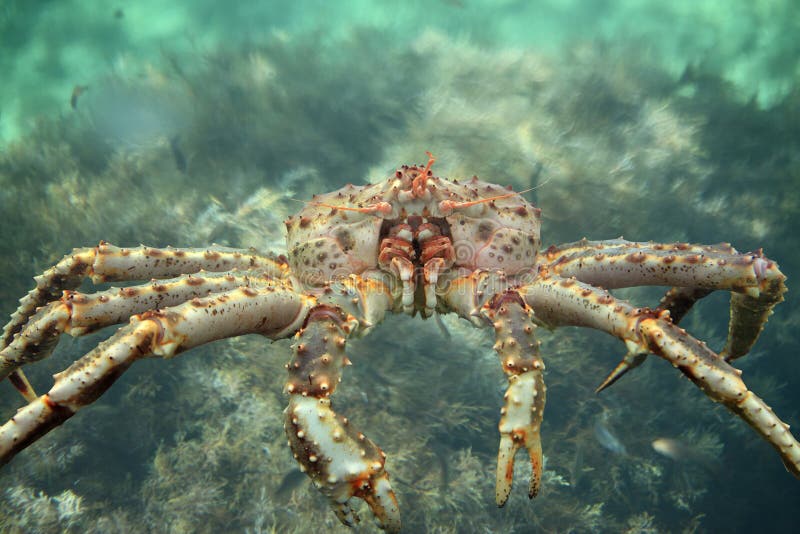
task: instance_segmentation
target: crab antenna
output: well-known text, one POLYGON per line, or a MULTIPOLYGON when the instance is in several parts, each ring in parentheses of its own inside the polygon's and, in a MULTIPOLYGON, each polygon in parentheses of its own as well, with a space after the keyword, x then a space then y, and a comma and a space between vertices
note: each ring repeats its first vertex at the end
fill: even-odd
POLYGON ((489 198, 479 200, 460 203, 453 203, 452 207, 453 209, 460 208, 466 208, 480 203, 489 202, 517 195, 522 195, 528 192, 536 190, 547 184, 552 179, 549 176, 546 180, 533 187, 517 192, 513 192, 506 194, 489 198))
POLYGON ((429 160, 424 170, 413 179, 412 186, 412 190, 414 197, 418 198, 422 196, 426 189, 426 183, 428 175, 433 164, 436 160, 430 151, 426 151, 429 160))
POLYGON ((306 201, 290 198, 290 200, 306 204, 334 209, 336 210, 351 211, 362 213, 373 213, 378 212, 386 214, 391 213, 392 209, 390 204, 382 201, 366 207, 357 207, 339 206, 313 201, 306 201))
POLYGON ((483 203, 490 202, 501 199, 524 194, 536 188, 530 188, 519 192, 513 192, 506 194, 478 200, 465 202, 458 202, 445 200, 440 204, 443 204, 442 209, 461 209, 466 208, 483 203))

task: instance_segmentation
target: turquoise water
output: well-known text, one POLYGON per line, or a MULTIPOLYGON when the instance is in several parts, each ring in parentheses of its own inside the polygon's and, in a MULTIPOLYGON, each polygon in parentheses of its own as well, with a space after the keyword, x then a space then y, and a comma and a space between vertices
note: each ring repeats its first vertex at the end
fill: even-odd
MULTIPOLYGON (((798 313, 800 170, 797 38, 800 10, 790 2, 757 2, 519 1, 361 2, 170 3, 6 2, 0 9, 0 273, 0 310, 10 314, 36 275, 73 248, 107 240, 123 246, 203 246, 210 243, 284 251, 282 220, 313 195, 351 183, 382 180, 401 164, 424 162, 426 149, 437 155, 436 174, 453 178, 479 178, 521 190, 542 209, 544 245, 588 238, 731 243, 741 251, 763 249, 787 274, 789 290, 751 354, 737 362, 747 383, 792 427, 799 425, 798 313)), ((782 466, 776 453, 747 426, 655 357, 599 396, 592 391, 625 351, 621 343, 602 334, 573 329, 541 333, 549 398, 542 433, 546 465, 542 494, 529 503, 520 471, 509 503, 498 511, 493 499, 498 413, 505 382, 489 335, 446 316, 447 337, 433 321, 392 316, 368 337, 348 344, 353 362, 334 398, 338 408, 384 449, 408 532, 634 532, 786 530, 794 526, 800 485, 782 466), (678 460, 656 453, 651 442, 671 438, 685 448, 678 460)), ((138 362, 102 399, 23 452, 0 471, 0 527, 15 532, 307 531, 311 528, 344 532, 322 496, 296 472, 282 429, 284 364, 290 356, 289 344, 250 337, 200 348, 177 359, 138 362)), ((716 293, 699 304, 681 325, 719 350, 727 334, 727 297, 716 293)), ((54 356, 26 371, 39 392, 48 389, 52 376, 112 332, 62 340, 54 356)), ((634 290, 620 294, 644 305, 656 305, 661 290, 634 290)), ((10 386, 3 387, 0 405, 8 417, 22 404, 10 386)), ((360 531, 373 531, 366 508, 360 531)))

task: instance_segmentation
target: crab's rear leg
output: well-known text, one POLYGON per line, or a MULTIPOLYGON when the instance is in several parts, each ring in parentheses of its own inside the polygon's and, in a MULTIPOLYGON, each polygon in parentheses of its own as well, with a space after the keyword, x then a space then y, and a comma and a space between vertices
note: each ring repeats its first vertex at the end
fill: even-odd
MULTIPOLYGON (((659 313, 667 313, 674 324, 678 324, 696 302, 711 293, 711 290, 702 288, 672 287, 664 295, 655 311, 659 313)), ((628 350, 617 365, 607 376, 594 392, 599 393, 612 385, 629 371, 641 365, 646 360, 647 352, 642 352, 642 347, 635 343, 626 342, 628 350)))
POLYGON ((154 280, 149 284, 113 289, 89 294, 65 290, 61 298, 39 308, 9 345, 0 350, 0 379, 12 373, 21 366, 47 357, 63 332, 75 336, 80 336, 110 325, 121 323, 134 315, 151 309, 171 307, 192 299, 241 287, 269 285, 271 279, 259 273, 205 273, 201 276, 188 275, 168 280, 154 280))
MULTIPOLYGON (((783 299, 785 277, 775 262, 766 258, 760 250, 753 253, 740 253, 728 244, 704 245, 680 243, 669 244, 632 242, 621 239, 601 241, 585 240, 548 249, 544 255, 550 272, 562 277, 574 277, 580 281, 610 289, 646 285, 675 286, 665 296, 659 308, 670 312, 676 324, 698 299, 715 290, 726 290, 731 292, 729 331, 726 344, 720 354, 728 361, 745 355, 757 340, 774 306, 783 299)), ((630 351, 597 390, 607 387, 628 371, 642 362, 645 356, 630 351)))
POLYGON ((101 242, 95 247, 79 248, 64 256, 58 263, 35 278, 36 287, 20 300, 20 305, 3 329, 2 346, 7 346, 14 335, 22 329, 28 318, 34 314, 36 309, 61 296, 63 291, 76 289, 87 278, 91 278, 94 283, 137 280, 160 279, 195 273, 201 270, 220 272, 238 269, 244 271, 258 269, 275 278, 284 278, 288 272, 288 266, 284 260, 260 254, 252 250, 241 250, 215 246, 208 248, 155 248, 142 246, 130 248, 120 248, 106 242, 101 242))
POLYGON ((310 311, 306 325, 297 333, 293 358, 287 366, 289 377, 285 389, 290 396, 289 405, 285 412, 285 430, 295 458, 319 490, 328 497, 337 516, 344 525, 353 526, 360 520, 350 505, 351 498, 356 497, 366 501, 381 527, 390 532, 399 532, 401 523, 398 504, 384 467, 385 455, 378 446, 353 427, 348 419, 333 411, 330 398, 340 380, 341 367, 350 364, 344 350, 347 336, 357 327, 359 321, 336 306, 324 304, 310 311))
MULTIPOLYGON (((667 312, 672 322, 677 325, 691 309, 697 301, 709 295, 713 290, 703 288, 681 287, 671 287, 661 299, 655 311, 660 313, 667 312)), ((596 393, 599 393, 613 384, 630 370, 639 366, 645 361, 647 353, 640 351, 641 347, 634 343, 628 343, 628 350, 619 363, 607 376, 596 389, 596 393)))
MULTIPOLYGON (((161 249, 142 246, 130 248, 120 248, 105 242, 100 242, 98 246, 75 249, 41 275, 35 277, 36 285, 20 302, 19 306, 3 329, 0 350, 10 346, 39 308, 62 296, 63 291, 77 289, 85 278, 91 278, 93 282, 125 281, 155 278, 159 279, 194 273, 204 270, 218 272, 236 269, 244 270, 259 269, 275 278, 284 278, 288 272, 288 266, 284 260, 260 254, 253 250, 240 250, 221 247, 177 249, 169 247, 161 249)), ((35 395, 21 369, 9 370, 11 383, 29 400, 35 395)), ((43 339, 36 349, 41 358, 47 356, 54 348, 57 338, 43 339)))
POLYGON ((298 330, 315 302, 312 298, 294 292, 288 284, 276 282, 260 288, 244 287, 216 295, 211 298, 200 298, 163 310, 149 311, 131 318, 129 324, 119 329, 116 333, 55 377, 55 383, 49 391, 22 408, 0 428, 0 464, 6 463, 17 453, 100 397, 127 368, 138 359, 151 355, 170 357, 196 346, 215 340, 251 333, 259 333, 274 339, 284 338, 298 330))
POLYGON ((608 332, 629 344, 638 346, 641 353, 651 352, 667 360, 691 380, 710 398, 721 403, 748 423, 779 452, 786 467, 794 475, 800 477, 800 445, 790 432, 788 426, 756 395, 748 389, 740 377, 741 371, 733 367, 704 344, 689 335, 671 322, 666 314, 643 308, 635 308, 626 302, 615 298, 605 291, 575 280, 542 273, 538 279, 520 290, 528 304, 536 310, 537 319, 552 326, 584 326, 608 332))
POLYGON ((534 337, 535 326, 531 319, 532 311, 515 290, 509 290, 498 295, 482 307, 482 314, 493 323, 496 335, 495 349, 502 360, 502 364, 509 381, 509 386, 504 396, 504 405, 499 426, 501 437, 498 456, 496 479, 496 503, 502 507, 509 496, 513 480, 515 454, 522 446, 526 447, 531 463, 531 474, 528 494, 531 499, 538 494, 542 473, 543 462, 540 429, 543 417, 546 390, 543 377, 544 364, 539 355, 539 343, 534 337))
POLYGON ((668 312, 673 324, 678 324, 691 309, 697 301, 709 295, 712 291, 711 289, 687 287, 671 287, 661 299, 657 308, 658 311, 664 310, 668 312))
POLYGON ((731 361, 747 354, 750 350, 762 331, 775 305, 783 300, 783 294, 786 290, 785 277, 773 262, 764 259, 759 250, 758 255, 750 255, 748 259, 759 281, 756 289, 732 294, 730 303, 731 315, 727 340, 725 346, 719 354, 727 360, 731 361))

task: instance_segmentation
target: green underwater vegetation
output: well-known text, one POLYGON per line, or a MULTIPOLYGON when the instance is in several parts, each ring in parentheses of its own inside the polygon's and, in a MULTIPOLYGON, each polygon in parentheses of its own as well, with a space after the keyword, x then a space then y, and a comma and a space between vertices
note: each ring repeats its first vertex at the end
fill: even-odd
MULTIPOLYGON (((800 424, 800 363, 797 359, 800 300, 794 288, 800 269, 800 102, 796 65, 781 69, 794 46, 782 28, 798 20, 787 17, 774 29, 783 45, 767 47, 758 33, 739 69, 722 67, 738 58, 734 45, 709 62, 663 62, 655 51, 611 41, 601 33, 582 40, 568 34, 557 48, 488 45, 489 35, 476 31, 470 39, 422 22, 405 28, 409 38, 393 39, 375 22, 326 31, 312 25, 265 32, 261 39, 161 48, 152 58, 131 57, 89 78, 73 109, 39 115, 0 147, 0 310, 10 313, 37 275, 74 247, 93 245, 102 239, 118 245, 199 246, 212 243, 284 252, 284 220, 313 195, 353 183, 382 180, 401 164, 420 162, 428 149, 438 157, 434 172, 452 178, 478 177, 523 191, 543 212, 542 238, 546 245, 583 238, 731 243, 740 250, 763 248, 788 276, 789 290, 751 354, 739 361, 749 385, 795 428, 800 424), (739 84, 743 72, 771 72, 756 85, 739 84), (752 91, 772 81, 761 100, 752 91)), ((392 315, 367 337, 348 342, 349 366, 333 402, 384 450, 407 532, 706 532, 793 527, 800 486, 783 468, 773 450, 740 421, 655 357, 598 396, 593 391, 625 351, 621 343, 595 331, 567 329, 541 333, 548 398, 542 434, 546 460, 541 494, 531 503, 523 491, 526 462, 518 459, 515 488, 503 510, 493 502, 499 412, 506 383, 489 333, 450 316, 437 322, 392 315), (656 438, 672 438, 690 449, 695 460, 677 461, 652 450, 656 438), (624 446, 624 450, 597 439, 597 425, 624 446)), ((247 336, 200 347, 175 359, 137 362, 101 399, 21 453, 0 471, 0 529, 4 532, 347 532, 291 457, 283 429, 283 384, 291 343, 247 336)), ((55 374, 110 334, 110 330, 75 339, 64 336, 54 356, 25 370, 38 390, 46 390, 55 374)), ((714 294, 699 304, 681 325, 716 349, 727 334, 727 298, 714 294)), ((436 2, 432 12, 466 19, 470 1, 436 2)), ((662 291, 649 288, 617 292, 644 305, 655 305, 662 291)), ((23 401, 6 385, 0 408, 9 418, 23 401)), ((356 532, 376 531, 364 506, 356 532)), ((35 20, 36 13, 0 14, 0 30, 14 17, 35 20)), ((495 30, 514 28, 513 16, 489 24, 495 30)), ((759 20, 771 19, 763 3, 754 3, 759 20)), ((497 2, 497 10, 513 13, 516 2, 497 2)))

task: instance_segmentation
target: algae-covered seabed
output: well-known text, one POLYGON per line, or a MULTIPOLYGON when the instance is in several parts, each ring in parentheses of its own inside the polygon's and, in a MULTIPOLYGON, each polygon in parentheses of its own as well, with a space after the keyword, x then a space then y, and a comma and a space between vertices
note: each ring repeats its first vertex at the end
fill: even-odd
MULTIPOLYGON (((792 426, 800 425, 799 298, 793 288, 800 275, 800 99, 796 47, 791 37, 800 20, 790 4, 730 2, 723 13, 707 3, 608 2, 582 11, 568 3, 476 2, 462 0, 433 3, 296 3, 291 7, 253 4, 223 11, 201 2, 162 9, 63 1, 37 11, 22 2, 2 7, 0 64, 9 75, 1 90, 0 215, 0 308, 9 314, 38 274, 72 248, 105 239, 119 245, 200 246, 213 242, 282 251, 282 220, 316 192, 382 178, 402 163, 423 162, 425 149, 437 155, 436 173, 453 178, 479 177, 521 190, 544 211, 543 240, 547 244, 590 238, 731 243, 741 251, 763 247, 788 276, 789 291, 752 353, 738 362, 748 384, 792 426)), ((573 329, 542 334, 548 396, 543 435, 546 463, 543 491, 533 503, 527 500, 522 457, 510 502, 498 511, 493 496, 498 414, 505 382, 488 334, 446 317, 449 338, 431 321, 395 316, 349 347, 351 366, 334 398, 337 407, 388 453, 388 465, 408 532, 640 532, 781 530, 794 527, 800 484, 785 471, 774 451, 742 422, 714 404, 670 366, 654 357, 599 396, 592 391, 623 353, 622 343, 601 334, 573 329), (682 463, 656 455, 649 444, 659 436, 679 439, 694 452, 682 463), (626 455, 603 448, 598 425, 625 445, 626 455)), ((11 532, 306 532, 319 529, 346 532, 310 483, 298 476, 282 431, 282 382, 290 344, 251 336, 200 348, 172 360, 138 362, 102 399, 16 457, 0 474, 0 529, 11 532)), ((718 350, 727 332, 726 294, 703 301, 682 324, 718 350)), ((63 340, 54 356, 27 371, 38 390, 45 390, 55 373, 110 333, 63 340)), ((9 385, 3 386, 0 405, 8 418, 22 402, 9 385)), ((624 293, 643 305, 658 302, 658 289, 624 293)), ((375 530, 365 509, 359 531, 375 530)))

